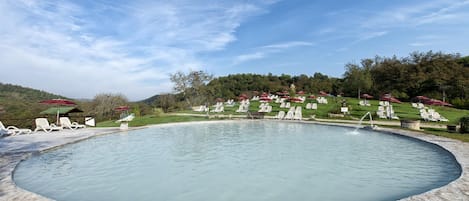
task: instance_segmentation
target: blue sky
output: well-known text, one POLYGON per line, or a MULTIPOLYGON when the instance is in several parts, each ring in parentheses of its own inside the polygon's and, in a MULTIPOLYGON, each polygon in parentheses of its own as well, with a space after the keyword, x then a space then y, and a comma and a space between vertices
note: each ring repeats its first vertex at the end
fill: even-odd
POLYGON ((17 84, 47 91, 73 98, 91 98, 99 92, 122 93, 132 100, 140 100, 159 93, 171 92, 173 88, 168 75, 177 71, 204 70, 216 76, 239 73, 243 73, 309 75, 318 72, 340 78, 344 71, 344 64, 377 55, 403 57, 414 51, 439 51, 469 55, 469 0, 410 0, 342 1, 332 0, 324 1, 302 0, 237 0, 227 1, 193 0, 162 1, 146 0, 125 1, 121 0, 108 1, 102 0, 2 0, 0 4, 0 68, 2 75, 0 82, 17 84))

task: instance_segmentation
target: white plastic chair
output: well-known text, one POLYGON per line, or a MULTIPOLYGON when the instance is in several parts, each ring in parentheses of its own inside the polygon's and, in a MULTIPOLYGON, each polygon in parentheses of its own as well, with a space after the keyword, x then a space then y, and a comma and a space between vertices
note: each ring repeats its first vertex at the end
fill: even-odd
POLYGON ((36 127, 34 131, 35 132, 36 132, 40 130, 46 131, 44 132, 49 133, 53 131, 59 131, 63 129, 63 128, 58 126, 54 124, 49 124, 48 120, 45 118, 39 118, 35 119, 35 121, 36 127))
POLYGON ((69 118, 67 117, 60 117, 59 120, 61 126, 65 128, 68 128, 74 130, 81 128, 86 128, 86 126, 84 125, 79 124, 76 122, 71 122, 69 118))
POLYGON ((4 135, 13 135, 26 134, 30 134, 32 131, 29 129, 20 129, 14 126, 7 126, 6 128, 0 120, 0 129, 4 135))

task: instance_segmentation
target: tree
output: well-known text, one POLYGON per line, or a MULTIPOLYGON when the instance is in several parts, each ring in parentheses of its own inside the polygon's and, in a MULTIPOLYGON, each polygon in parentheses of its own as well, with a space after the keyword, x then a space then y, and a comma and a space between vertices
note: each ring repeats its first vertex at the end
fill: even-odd
POLYGON ((95 113, 97 119, 108 119, 112 118, 115 114, 115 113, 114 109, 119 106, 126 105, 128 104, 128 100, 124 95, 120 94, 104 93, 102 93, 95 96, 92 102, 92 109, 95 113))
POLYGON ((188 106, 192 107, 195 104, 201 104, 208 101, 208 90, 206 87, 207 83, 213 79, 213 76, 203 71, 191 71, 187 74, 179 71, 174 74, 170 74, 170 79, 174 84, 174 90, 179 93, 182 93, 183 97, 185 100, 188 106))
POLYGON ((344 87, 346 91, 346 92, 350 93, 352 90, 356 90, 358 94, 357 94, 359 99, 360 98, 360 94, 362 90, 370 90, 372 85, 372 79, 371 75, 370 70, 372 67, 373 61, 368 59, 365 59, 361 61, 362 67, 359 66, 355 64, 351 64, 351 63, 346 64, 346 71, 344 74, 344 87))

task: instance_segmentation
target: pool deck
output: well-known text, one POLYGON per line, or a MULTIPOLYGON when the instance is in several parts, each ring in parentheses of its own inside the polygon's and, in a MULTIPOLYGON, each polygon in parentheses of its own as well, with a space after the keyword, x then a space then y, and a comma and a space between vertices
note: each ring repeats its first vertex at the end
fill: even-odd
MULTIPOLYGON (((34 134, 15 136, 0 138, 0 201, 34 201, 51 200, 40 195, 27 191, 16 186, 12 178, 14 170, 18 163, 32 155, 50 149, 56 148, 70 143, 74 143, 80 141, 97 136, 114 133, 121 132, 118 128, 88 128, 74 131, 68 130, 54 132, 47 134, 43 132, 39 132, 34 134)), ((417 195, 402 199, 404 201, 439 201, 443 200, 452 201, 469 201, 469 143, 465 143, 457 140, 405 130, 386 128, 380 128, 379 131, 387 133, 406 136, 418 139, 441 146, 452 153, 462 168, 462 174, 458 179, 445 186, 417 195)), ((302 122, 307 123, 351 127, 350 124, 304 121, 302 122)), ((290 121, 294 123, 299 121, 290 121)))

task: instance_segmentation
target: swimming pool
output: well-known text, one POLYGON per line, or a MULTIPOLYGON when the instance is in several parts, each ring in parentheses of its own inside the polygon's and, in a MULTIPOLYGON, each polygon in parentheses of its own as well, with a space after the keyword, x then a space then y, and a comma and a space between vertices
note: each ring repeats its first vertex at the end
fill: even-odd
POLYGON ((224 122, 165 125, 118 134, 98 137, 34 156, 20 163, 14 174, 14 179, 18 186, 56 200, 255 200, 393 200, 424 192, 444 185, 459 177, 461 169, 451 154, 437 146, 409 138, 363 130, 357 135, 351 134, 352 129, 348 128, 297 123, 269 121, 243 121, 239 122, 224 122))

